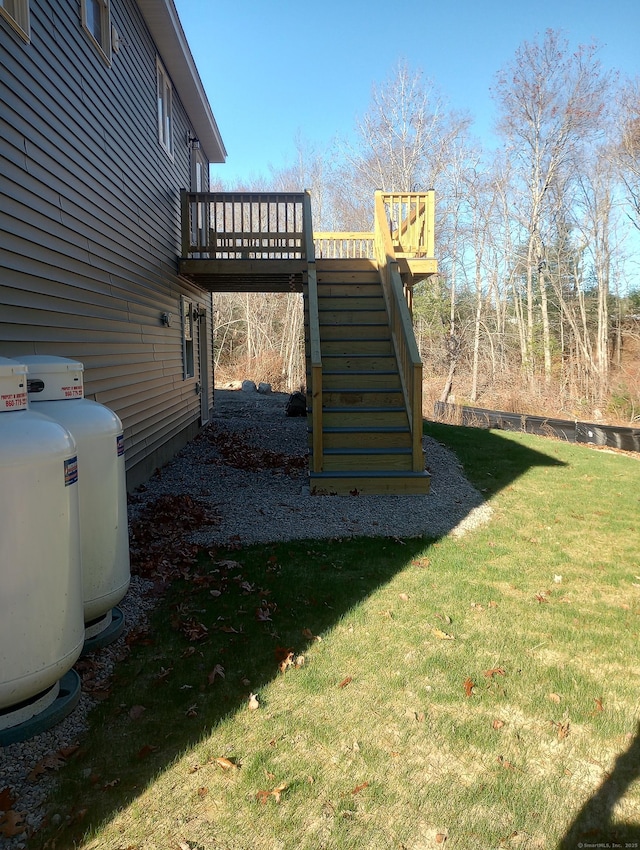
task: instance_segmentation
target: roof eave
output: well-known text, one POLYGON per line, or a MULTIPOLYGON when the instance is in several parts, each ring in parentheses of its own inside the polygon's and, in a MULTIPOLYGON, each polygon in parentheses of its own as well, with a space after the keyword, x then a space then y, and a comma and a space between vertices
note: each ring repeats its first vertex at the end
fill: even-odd
POLYGON ((152 36, 159 54, 190 120, 195 134, 200 141, 201 147, 210 162, 219 163, 225 162, 227 153, 180 21, 173 0, 137 0, 138 6, 152 36))

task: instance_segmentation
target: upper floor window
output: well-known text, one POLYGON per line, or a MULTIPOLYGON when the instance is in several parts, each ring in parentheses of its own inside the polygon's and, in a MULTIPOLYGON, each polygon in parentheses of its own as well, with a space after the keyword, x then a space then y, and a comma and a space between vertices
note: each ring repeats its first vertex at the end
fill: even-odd
POLYGON ((172 88, 170 80, 163 66, 158 59, 157 64, 157 98, 158 120, 159 141, 170 156, 173 156, 172 125, 172 88))
POLYGON ((26 42, 30 40, 29 4, 29 0, 0 0, 0 14, 7 19, 14 28, 26 42))
POLYGON ((109 0, 81 0, 82 24, 101 56, 108 65, 111 61, 111 26, 109 0))

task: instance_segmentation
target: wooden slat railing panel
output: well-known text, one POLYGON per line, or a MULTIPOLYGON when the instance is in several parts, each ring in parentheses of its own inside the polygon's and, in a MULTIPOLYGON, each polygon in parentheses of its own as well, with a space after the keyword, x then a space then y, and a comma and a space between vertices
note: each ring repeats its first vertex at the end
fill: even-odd
POLYGON ((434 189, 426 192, 396 193, 383 193, 383 199, 392 235, 392 240, 397 247, 396 257, 404 256, 411 257, 433 257, 435 248, 434 238, 435 201, 434 189))
POLYGON ((374 232, 337 231, 333 232, 314 232, 315 256, 324 259, 371 259, 375 258, 374 237, 374 232))
POLYGON ((205 193, 181 192, 182 221, 182 258, 203 257, 210 259, 305 259, 305 193, 205 193))

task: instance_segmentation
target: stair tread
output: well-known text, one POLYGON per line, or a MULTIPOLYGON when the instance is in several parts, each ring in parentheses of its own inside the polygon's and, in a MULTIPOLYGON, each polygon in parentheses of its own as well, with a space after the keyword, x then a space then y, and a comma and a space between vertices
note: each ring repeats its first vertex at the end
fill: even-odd
POLYGON ((323 449, 323 455, 352 455, 352 454, 364 456, 375 455, 404 455, 411 454, 412 449, 403 447, 362 448, 356 447, 338 447, 326 448, 323 449))
POLYGON ((429 478, 430 474, 426 471, 405 471, 401 470, 397 471, 379 470, 355 470, 347 471, 338 470, 334 471, 310 472, 309 478, 377 478, 375 477, 388 478, 398 477, 405 478, 429 478))
POLYGON ((398 376, 398 370, 331 370, 323 369, 323 376, 350 375, 350 376, 367 375, 383 375, 387 376, 392 375, 398 376))
POLYGON ((346 434, 359 433, 409 433, 409 426, 323 426, 323 433, 339 434, 342 433, 346 434))
POLYGON ((391 392, 396 393, 402 393, 402 387, 384 387, 362 388, 347 387, 327 388, 323 388, 323 393, 326 389, 326 392, 342 394, 347 393, 387 393, 391 392))

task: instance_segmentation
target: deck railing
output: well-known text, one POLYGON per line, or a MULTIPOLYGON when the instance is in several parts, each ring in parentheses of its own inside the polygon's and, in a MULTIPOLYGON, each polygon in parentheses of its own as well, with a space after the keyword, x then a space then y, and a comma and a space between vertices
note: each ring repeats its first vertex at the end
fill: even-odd
MULTIPOLYGON (((381 195, 385 210, 385 215, 396 258, 430 258, 434 256, 434 190, 423 192, 399 193, 382 192, 381 195)), ((314 233, 315 253, 317 258, 339 259, 376 258, 375 233, 364 231, 318 231, 314 233)))
POLYGON ((373 232, 355 232, 351 231, 321 232, 313 232, 316 258, 331 259, 371 259, 375 257, 373 232))
POLYGON ((306 260, 305 225, 305 193, 198 193, 181 191, 182 233, 182 257, 240 260, 306 260))
POLYGON ((415 339, 411 316, 404 291, 389 227, 384 193, 377 191, 375 195, 375 248, 391 330, 392 340, 400 372, 402 386, 412 437, 412 471, 424 471, 424 459, 422 451, 422 364, 415 339))
POLYGON ((392 240, 395 247, 396 258, 406 256, 414 258, 434 257, 434 189, 426 192, 396 193, 380 193, 383 202, 392 240))

